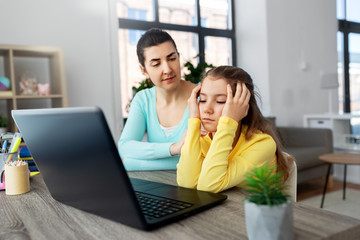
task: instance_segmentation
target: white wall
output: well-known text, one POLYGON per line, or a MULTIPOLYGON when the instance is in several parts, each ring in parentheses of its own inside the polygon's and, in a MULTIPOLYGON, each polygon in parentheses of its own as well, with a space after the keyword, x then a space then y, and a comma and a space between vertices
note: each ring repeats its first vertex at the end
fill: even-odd
MULTIPOLYGON (((278 125, 289 126, 301 126, 303 114, 327 112, 328 108, 327 91, 320 89, 320 73, 337 72, 336 38, 337 26, 335 0, 270 0, 235 0, 238 65, 242 67, 252 75, 262 97, 262 108, 264 115, 276 116, 278 125)), ((40 45, 59 46, 64 49, 69 103, 70 106, 98 105, 103 109, 116 139, 122 126, 120 104, 118 56, 117 43, 117 26, 115 10, 115 0, 76 0, 49 1, 43 0, 2 0, 0 4, 0 44, 40 45)))
POLYGON ((271 115, 270 91, 269 84, 270 84, 269 75, 268 39, 267 22, 267 17, 266 0, 255 0, 253 1, 241 0, 239 1, 235 1, 235 19, 237 46, 237 58, 238 66, 242 68, 250 74, 258 91, 261 96, 261 102, 257 102, 261 108, 264 115, 267 116, 271 115))
MULTIPOLYGON (((264 115, 276 116, 277 125, 288 126, 302 126, 302 118, 304 114, 315 113, 324 113, 328 111, 328 91, 320 88, 320 78, 322 73, 337 73, 336 35, 337 31, 336 0, 319 0, 315 1, 309 0, 251 0, 240 0, 235 2, 237 43, 238 49, 238 64, 251 74, 255 83, 259 87, 263 100, 263 111, 264 115)), ((334 89, 333 94, 336 98, 338 93, 334 89)))
POLYGON ((69 106, 87 106, 96 105, 102 108, 115 138, 119 135, 122 121, 115 121, 121 117, 119 94, 115 79, 119 79, 117 50, 116 19, 114 15, 115 8, 111 6, 112 0, 64 0, 58 1, 36 0, 1 0, 0 5, 0 44, 32 45, 39 46, 58 46, 64 50, 69 106))

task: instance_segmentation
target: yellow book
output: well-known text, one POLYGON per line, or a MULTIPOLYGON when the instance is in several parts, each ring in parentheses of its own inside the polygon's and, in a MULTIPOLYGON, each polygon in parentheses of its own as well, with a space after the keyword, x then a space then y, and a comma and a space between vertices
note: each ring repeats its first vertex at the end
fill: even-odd
POLYGON ((13 94, 11 90, 0 90, 0 97, 9 97, 13 96, 13 94))
POLYGON ((27 161, 28 160, 33 160, 33 158, 31 157, 19 157, 19 160, 27 161))

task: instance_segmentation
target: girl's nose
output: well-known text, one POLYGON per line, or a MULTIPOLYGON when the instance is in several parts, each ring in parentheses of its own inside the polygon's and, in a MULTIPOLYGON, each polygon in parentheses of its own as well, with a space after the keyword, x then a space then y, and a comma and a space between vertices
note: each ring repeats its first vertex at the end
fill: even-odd
POLYGON ((212 104, 208 102, 206 103, 205 104, 204 109, 204 113, 208 114, 212 114, 213 113, 213 109, 211 105, 212 104))

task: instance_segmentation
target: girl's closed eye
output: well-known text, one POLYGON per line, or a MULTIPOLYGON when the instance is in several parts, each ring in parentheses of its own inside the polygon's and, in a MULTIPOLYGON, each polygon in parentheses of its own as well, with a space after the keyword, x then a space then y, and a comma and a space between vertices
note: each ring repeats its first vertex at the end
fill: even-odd
POLYGON ((199 102, 201 103, 205 103, 207 101, 203 99, 200 99, 199 102))
POLYGON ((226 97, 225 96, 221 96, 216 98, 216 103, 219 104, 225 104, 226 102, 226 97))

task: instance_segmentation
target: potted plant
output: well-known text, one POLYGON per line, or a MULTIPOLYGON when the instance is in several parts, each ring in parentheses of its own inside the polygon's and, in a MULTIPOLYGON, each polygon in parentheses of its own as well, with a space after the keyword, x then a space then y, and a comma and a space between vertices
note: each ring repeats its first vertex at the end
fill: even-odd
POLYGON ((8 121, 7 118, 0 114, 0 133, 3 133, 7 132, 8 121))
MULTIPOLYGON (((151 81, 151 80, 146 78, 146 79, 142 80, 144 81, 139 82, 138 86, 133 86, 132 89, 133 96, 131 97, 133 98, 137 92, 141 91, 141 90, 153 87, 154 85, 151 81)), ((127 113, 128 111, 129 113, 130 106, 132 99, 130 99, 125 108, 127 113)), ((124 119, 124 124, 126 121, 126 119, 124 119)))
POLYGON ((151 81, 150 79, 146 79, 144 80, 140 82, 139 81, 139 86, 137 87, 133 86, 132 88, 133 92, 133 96, 135 96, 136 93, 144 89, 153 87, 154 85, 151 81))
MULTIPOLYGON (((214 66, 205 62, 203 63, 199 63, 196 67, 189 61, 187 61, 184 65, 189 71, 190 73, 184 75, 185 80, 197 84, 201 81, 202 74, 209 68, 214 68, 214 66)), ((200 56, 198 55, 195 58, 200 56)))
POLYGON ((285 183, 282 172, 276 172, 276 166, 271 167, 267 164, 262 167, 256 168, 247 174, 244 186, 244 190, 249 193, 245 198, 245 216, 247 233, 250 240, 259 239, 284 239, 288 240, 294 239, 293 222, 292 203, 289 196, 284 194, 284 189, 285 183))

